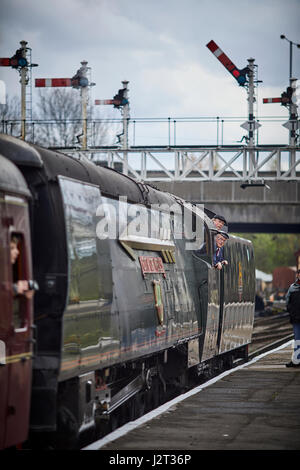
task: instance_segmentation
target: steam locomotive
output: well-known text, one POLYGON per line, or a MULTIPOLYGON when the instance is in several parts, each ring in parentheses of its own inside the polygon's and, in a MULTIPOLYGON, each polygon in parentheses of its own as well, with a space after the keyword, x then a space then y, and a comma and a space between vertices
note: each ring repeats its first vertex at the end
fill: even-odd
POLYGON ((254 316, 255 276, 253 247, 249 241, 230 235, 224 249, 229 264, 220 271, 213 267, 214 236, 218 233, 206 210, 109 168, 100 167, 83 157, 76 158, 30 144, 2 133, 0 137, 0 356, 0 449, 16 445, 30 439, 34 443, 48 442, 51 447, 73 447, 87 431, 100 433, 109 426, 111 430, 123 420, 133 418, 157 405, 174 389, 184 389, 191 376, 204 374, 208 369, 229 367, 234 359, 246 356, 252 333, 254 316), (33 280, 38 287, 31 299, 21 295, 14 296, 11 287, 15 278, 33 280), (11 265, 10 246, 12 236, 18 236, 20 253, 15 266, 11 265))

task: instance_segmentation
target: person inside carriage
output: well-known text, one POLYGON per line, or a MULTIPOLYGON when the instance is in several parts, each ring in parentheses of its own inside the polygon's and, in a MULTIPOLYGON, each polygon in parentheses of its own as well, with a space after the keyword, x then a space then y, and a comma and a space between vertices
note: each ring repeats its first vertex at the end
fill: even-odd
POLYGON ((216 269, 221 270, 223 266, 224 265, 228 265, 228 261, 224 259, 224 246, 226 242, 229 237, 226 232, 221 232, 223 233, 217 233, 215 237, 214 243, 214 247, 213 264, 216 269))
POLYGON ((10 258, 13 270, 13 283, 12 288, 14 296, 25 295, 26 298, 31 299, 34 293, 33 286, 26 280, 22 280, 18 279, 18 268, 17 263, 19 258, 20 252, 20 247, 21 241, 20 237, 16 235, 12 235, 10 243, 10 258))
MULTIPOLYGON (((229 238, 228 233, 228 227, 226 219, 222 216, 217 214, 213 216, 212 221, 218 232, 215 236, 214 240, 213 255, 213 265, 217 270, 221 270, 224 265, 228 265, 228 261, 224 259, 224 246, 226 242, 229 238)), ((194 251, 194 254, 199 257, 202 257, 207 251, 207 246, 205 241, 199 249, 194 251)))

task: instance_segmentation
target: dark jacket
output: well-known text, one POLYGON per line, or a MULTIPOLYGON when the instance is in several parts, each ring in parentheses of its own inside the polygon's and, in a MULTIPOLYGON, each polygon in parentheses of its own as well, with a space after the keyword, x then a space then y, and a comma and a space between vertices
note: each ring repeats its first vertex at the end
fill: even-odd
POLYGON ((287 305, 287 309, 290 314, 290 322, 293 323, 300 323, 300 285, 297 281, 291 285, 289 289, 286 297, 287 305))
POLYGON ((214 267, 218 262, 220 262, 224 261, 224 254, 223 247, 219 248, 215 248, 215 251, 213 257, 213 263, 214 267))

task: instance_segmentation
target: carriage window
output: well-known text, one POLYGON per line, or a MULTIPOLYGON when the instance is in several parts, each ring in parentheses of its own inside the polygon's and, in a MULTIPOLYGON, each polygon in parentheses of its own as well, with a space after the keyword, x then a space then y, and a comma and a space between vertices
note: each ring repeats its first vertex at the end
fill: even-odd
POLYGON ((23 289, 23 283, 26 278, 25 269, 25 255, 24 242, 23 235, 19 233, 12 233, 10 241, 10 258, 12 270, 12 277, 13 299, 13 325, 15 330, 25 327, 26 298, 22 295, 23 289))
POLYGON ((97 208, 101 201, 99 189, 95 186, 59 177, 60 186, 61 186, 65 212, 67 232, 67 238, 70 268, 69 304, 76 304, 83 301, 99 300, 100 296, 100 285, 99 281, 100 277, 97 255, 96 226, 96 214, 97 208))

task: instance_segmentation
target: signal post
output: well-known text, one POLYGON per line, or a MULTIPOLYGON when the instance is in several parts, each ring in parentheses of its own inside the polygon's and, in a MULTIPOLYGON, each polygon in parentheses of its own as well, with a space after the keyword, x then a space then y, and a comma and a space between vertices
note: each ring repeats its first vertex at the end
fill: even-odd
POLYGON ((250 150, 249 153, 249 169, 251 173, 255 167, 255 152, 250 149, 254 146, 254 136, 255 130, 261 126, 254 118, 255 86, 254 75, 254 58, 248 58, 248 65, 242 69, 239 69, 212 39, 207 45, 208 48, 236 80, 240 86, 248 88, 248 120, 240 126, 248 131, 247 144, 250 150))
POLYGON ((289 166, 291 169, 291 176, 296 176, 296 156, 297 132, 300 126, 299 124, 297 108, 296 88, 297 80, 296 78, 289 78, 289 85, 285 91, 281 95, 281 97, 269 98, 263 98, 263 104, 274 103, 279 103, 289 109, 289 120, 282 125, 289 130, 289 145, 290 149, 289 154, 289 166))
MULTIPOLYGON (((254 59, 249 57, 248 62, 248 104, 248 145, 250 149, 254 146, 254 131, 261 125, 254 119, 254 104, 255 100, 254 91, 254 59)), ((249 168, 250 174, 254 169, 256 163, 255 158, 255 152, 252 150, 250 150, 249 155, 249 168)))
POLYGON ((24 41, 20 41, 21 48, 16 51, 15 55, 10 58, 0 58, 0 66, 9 66, 13 68, 18 70, 20 75, 21 91, 21 139, 25 140, 26 132, 26 87, 29 82, 29 72, 30 68, 39 65, 37 64, 33 64, 28 61, 27 54, 28 50, 32 51, 27 46, 27 41, 22 40, 24 41))
POLYGON ((123 135, 122 144, 124 159, 124 173, 128 175, 128 152, 127 154, 128 146, 128 121, 130 116, 129 115, 129 103, 127 97, 128 91, 127 86, 129 82, 127 81, 122 81, 124 93, 123 91, 123 97, 126 102, 123 107, 123 135))
POLYGON ((87 67, 88 61, 81 61, 81 67, 77 71, 75 75, 71 78, 41 78, 35 80, 35 87, 72 87, 81 90, 81 98, 82 120, 83 125, 82 136, 82 149, 85 150, 87 149, 87 114, 88 92, 88 87, 96 85, 94 83, 90 83, 88 79, 87 74, 89 67, 87 67))
POLYGON ((299 128, 299 123, 297 111, 297 107, 296 96, 295 97, 297 78, 290 78, 290 82, 291 96, 289 110, 289 120, 287 124, 286 122, 283 126, 288 127, 289 131, 290 158, 290 167, 292 167, 291 176, 296 176, 296 170, 295 166, 296 160, 296 152, 295 148, 297 140, 297 131, 299 128))
POLYGON ((95 101, 95 105, 114 105, 115 108, 121 108, 121 111, 123 119, 123 131, 118 137, 122 147, 124 158, 124 165, 123 172, 128 175, 128 154, 127 152, 129 147, 128 132, 128 124, 130 116, 129 111, 128 85, 129 81, 125 80, 121 82, 123 83, 123 88, 118 90, 118 92, 113 99, 106 99, 102 100, 96 99, 95 101))
POLYGON ((26 41, 22 41, 21 40, 20 45, 21 43, 20 56, 26 60, 26 66, 22 67, 21 66, 20 72, 21 94, 21 137, 24 141, 25 139, 26 108, 26 86, 28 83, 28 71, 26 55, 26 47, 27 43, 26 41))
POLYGON ((83 129, 82 134, 82 149, 85 150, 87 149, 87 114, 88 92, 88 88, 89 82, 87 76, 88 69, 87 65, 88 61, 82 61, 80 68, 72 79, 74 88, 80 88, 81 98, 82 122, 83 129))

